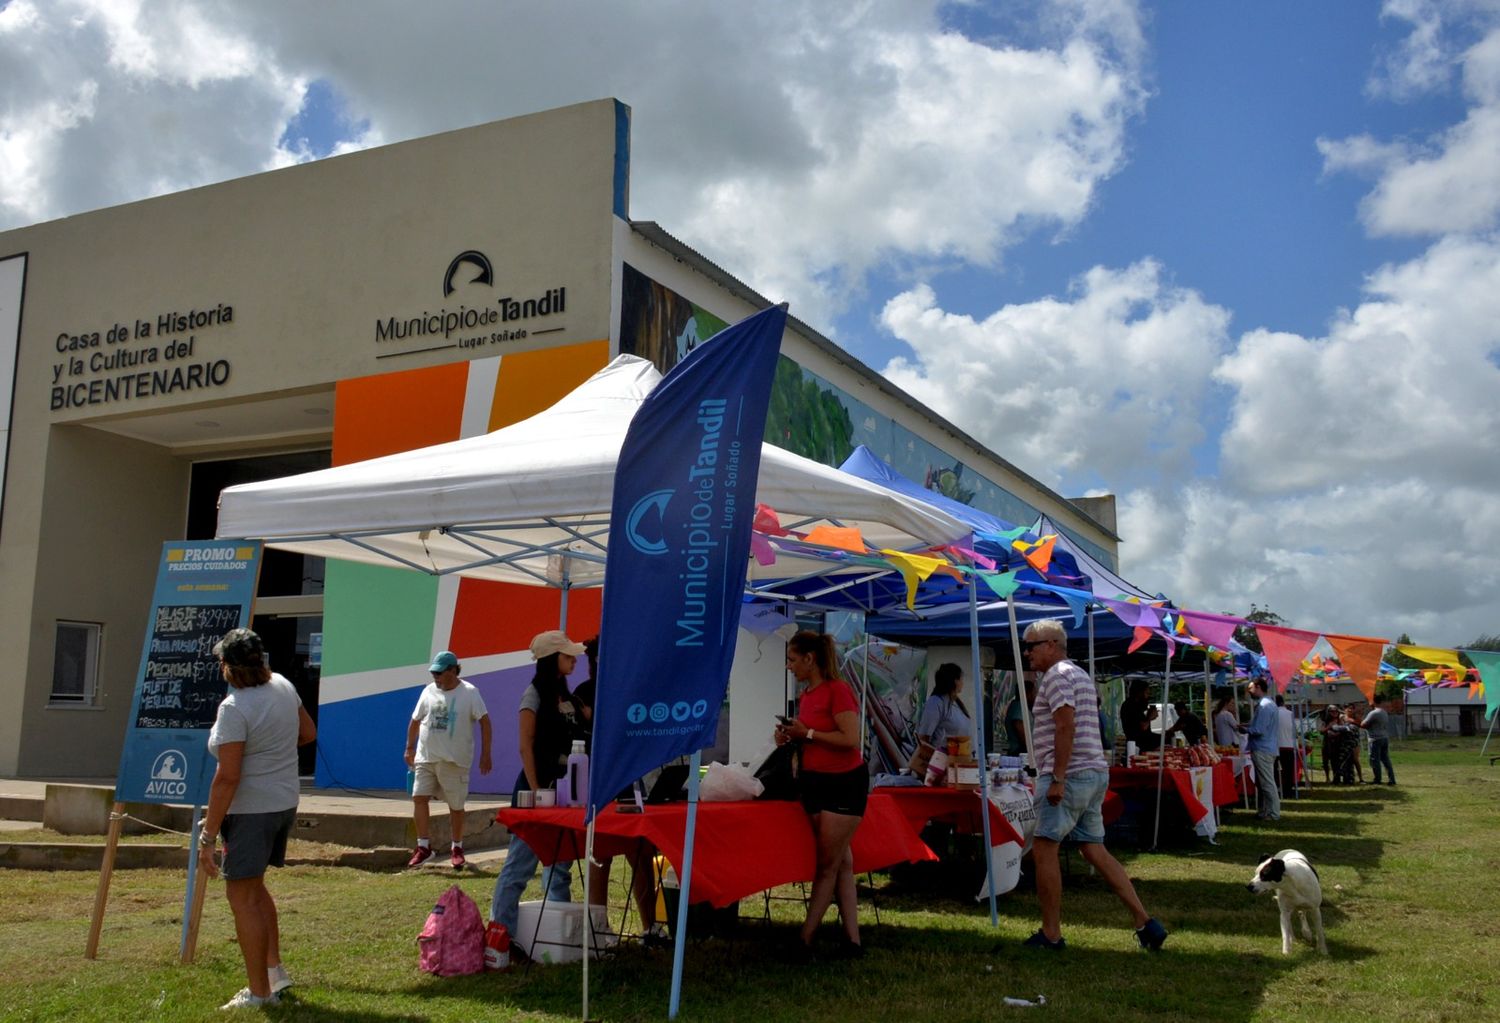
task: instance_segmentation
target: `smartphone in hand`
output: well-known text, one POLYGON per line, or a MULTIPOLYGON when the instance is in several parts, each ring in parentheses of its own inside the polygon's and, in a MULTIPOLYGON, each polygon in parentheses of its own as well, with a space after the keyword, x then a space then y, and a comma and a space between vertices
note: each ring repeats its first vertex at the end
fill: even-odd
POLYGON ((793 720, 790 716, 777 714, 776 717, 780 725, 784 727, 789 726, 793 720))

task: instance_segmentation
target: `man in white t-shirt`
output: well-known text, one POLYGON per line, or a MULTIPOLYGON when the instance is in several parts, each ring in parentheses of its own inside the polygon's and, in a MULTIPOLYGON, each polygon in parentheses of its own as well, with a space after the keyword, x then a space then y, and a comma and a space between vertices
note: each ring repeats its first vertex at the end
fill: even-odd
POLYGON ((412 792, 417 845, 407 866, 416 868, 431 858, 429 801, 433 795, 441 795, 449 807, 452 840, 451 863, 456 870, 467 864, 462 847, 467 794, 474 749, 473 725, 477 722, 481 733, 480 774, 488 774, 491 769, 491 724, 483 698, 473 685, 459 677, 461 666, 452 651, 441 651, 429 666, 433 681, 421 691, 409 725, 404 759, 413 772, 412 792))

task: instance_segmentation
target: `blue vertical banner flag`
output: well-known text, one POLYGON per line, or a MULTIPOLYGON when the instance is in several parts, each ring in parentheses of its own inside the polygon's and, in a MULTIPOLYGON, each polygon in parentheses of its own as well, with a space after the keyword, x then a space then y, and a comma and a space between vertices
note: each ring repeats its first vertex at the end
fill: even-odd
POLYGON ((603 598, 588 818, 648 770, 713 743, 734 654, 746 573, 764 426, 788 310, 779 304, 719 332, 676 365, 636 411, 622 448, 615 477, 603 598))

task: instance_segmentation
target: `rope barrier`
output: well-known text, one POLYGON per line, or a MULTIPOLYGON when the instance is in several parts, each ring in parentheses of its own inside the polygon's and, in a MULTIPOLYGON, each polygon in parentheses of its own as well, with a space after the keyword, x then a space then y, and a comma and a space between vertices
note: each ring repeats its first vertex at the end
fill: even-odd
POLYGON ((158 825, 126 813, 117 813, 111 812, 108 820, 125 820, 166 833, 191 838, 191 832, 178 830, 158 825))

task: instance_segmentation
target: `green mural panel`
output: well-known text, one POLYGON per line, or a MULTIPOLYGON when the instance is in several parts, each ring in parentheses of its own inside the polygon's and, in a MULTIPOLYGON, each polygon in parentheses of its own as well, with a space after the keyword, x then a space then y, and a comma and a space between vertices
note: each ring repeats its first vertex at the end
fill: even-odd
POLYGON ((405 569, 380 567, 329 559, 327 563, 325 589, 323 674, 336 675, 426 662, 432 654, 430 647, 437 600, 438 579, 405 569))

